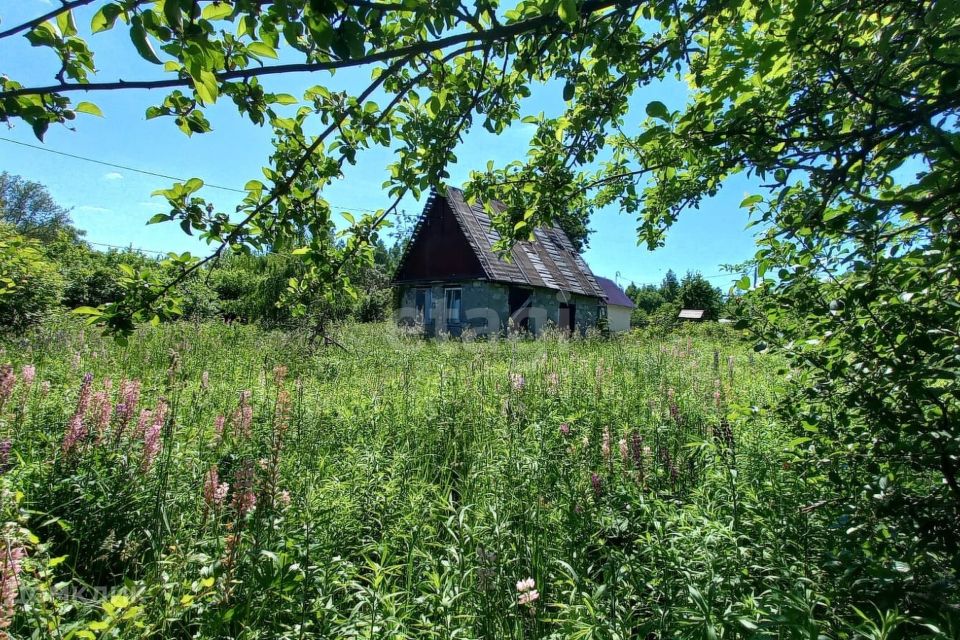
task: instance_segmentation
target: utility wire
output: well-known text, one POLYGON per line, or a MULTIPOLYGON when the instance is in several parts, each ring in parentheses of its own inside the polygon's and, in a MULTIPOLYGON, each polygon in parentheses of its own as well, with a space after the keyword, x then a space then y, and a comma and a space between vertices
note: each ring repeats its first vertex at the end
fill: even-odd
MULTIPOLYGON (((182 182, 186 179, 118 164, 56 150, 51 148, 31 144, 0 136, 1 141, 74 159, 141 174, 182 182)), ((204 182, 205 187, 238 193, 247 193, 245 190, 204 182)), ((374 213, 378 213, 376 209, 337 206, 330 203, 332 209, 374 213)))
MULTIPOLYGON (((116 168, 137 173, 178 181, 185 181, 185 179, 154 172, 94 159, 23 142, 3 137, 0 137, 0 140, 14 144, 62 156, 89 162, 113 168, 116 168)), ((211 188, 240 193, 246 193, 244 190, 221 186, 205 182, 204 185, 211 188)))

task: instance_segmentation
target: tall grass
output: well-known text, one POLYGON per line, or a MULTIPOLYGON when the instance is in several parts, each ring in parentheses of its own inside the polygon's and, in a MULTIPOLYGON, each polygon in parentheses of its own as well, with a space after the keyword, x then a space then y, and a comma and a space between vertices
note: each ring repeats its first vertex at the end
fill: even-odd
POLYGON ((2 547, 23 557, 0 566, 18 595, 0 613, 13 638, 522 638, 831 637, 889 623, 867 611, 862 620, 825 582, 816 561, 827 545, 815 504, 817 488, 790 466, 797 443, 768 410, 779 396, 778 362, 744 348, 729 336, 681 335, 658 339, 430 342, 407 338, 388 326, 348 326, 338 338, 345 348, 316 348, 302 335, 215 324, 143 328, 125 348, 71 325, 49 325, 4 347, 10 388, 0 411, 2 489, 2 547), (122 381, 140 381, 136 410, 123 404, 122 381), (78 414, 84 430, 72 447, 63 442, 78 414), (25 385, 22 366, 34 365, 37 379, 25 385))

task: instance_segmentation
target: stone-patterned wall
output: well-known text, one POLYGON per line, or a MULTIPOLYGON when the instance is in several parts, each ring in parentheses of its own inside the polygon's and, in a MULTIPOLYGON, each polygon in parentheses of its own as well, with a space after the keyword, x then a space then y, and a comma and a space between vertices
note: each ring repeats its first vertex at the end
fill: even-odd
MULTIPOLYGON (((509 321, 509 285, 479 280, 456 283, 452 282, 424 284, 421 288, 429 288, 432 295, 432 321, 423 323, 424 332, 434 336, 440 329, 459 336, 468 327, 477 335, 505 334, 509 321), (461 316, 459 325, 444 326, 444 290, 457 285, 461 288, 461 316)), ((562 300, 576 305, 575 319, 580 331, 596 325, 598 299, 575 294, 568 294, 548 289, 534 288, 531 307, 528 313, 530 330, 537 334, 549 326, 556 326, 559 322, 559 305, 562 300)), ((415 325, 421 321, 416 312, 416 286, 405 285, 400 288, 397 321, 404 325, 415 325)))

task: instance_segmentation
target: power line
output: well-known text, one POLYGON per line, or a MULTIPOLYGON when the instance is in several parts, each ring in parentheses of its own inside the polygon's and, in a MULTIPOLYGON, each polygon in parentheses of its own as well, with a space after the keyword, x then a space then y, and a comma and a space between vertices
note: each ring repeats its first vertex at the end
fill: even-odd
MULTIPOLYGON (((183 182, 185 179, 146 170, 142 170, 127 166, 103 161, 83 156, 73 154, 49 148, 18 141, 0 136, 0 140, 14 144, 62 156, 106 166, 151 176, 183 182)), ((246 193, 244 190, 221 186, 205 182, 204 185, 211 188, 240 193, 246 193)))
MULTIPOLYGON (((50 148, 23 142, 0 136, 1 141, 74 159, 132 172, 181 182, 185 183, 186 179, 128 166, 108 162, 57 150, 50 148)), ((372 213, 378 213, 377 209, 338 206, 330 204, 331 208, 342 210, 372 213)), ((238 193, 248 193, 245 190, 204 182, 205 187, 238 193)))
POLYGON ((121 250, 123 250, 160 255, 166 255, 172 252, 168 251, 163 251, 140 248, 129 245, 124 246, 83 240, 87 244, 104 247, 121 250))

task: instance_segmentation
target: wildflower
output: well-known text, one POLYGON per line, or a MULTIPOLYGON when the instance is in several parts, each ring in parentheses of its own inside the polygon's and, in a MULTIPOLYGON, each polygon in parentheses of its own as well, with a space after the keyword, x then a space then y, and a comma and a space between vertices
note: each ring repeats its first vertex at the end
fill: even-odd
POLYGON ((291 503, 291 496, 288 490, 283 490, 279 493, 278 500, 283 508, 288 507, 291 503))
POLYGON ((248 461, 236 472, 234 480, 234 492, 233 507, 241 518, 256 507, 257 501, 257 497, 253 490, 254 478, 254 466, 248 461))
POLYGON ((140 413, 133 435, 134 438, 141 438, 146 431, 147 425, 151 422, 153 411, 144 408, 140 413))
POLYGON ((215 418, 214 427, 215 431, 214 442, 215 445, 219 444, 222 441, 223 437, 225 421, 225 416, 219 415, 215 418))
POLYGON ((130 422, 136 409, 139 399, 141 388, 141 384, 139 380, 123 380, 120 384, 120 400, 115 409, 117 416, 117 429, 116 438, 119 438, 130 422))
POLYGON ((526 578, 528 579, 518 581, 516 584, 516 588, 518 593, 518 604, 523 605, 531 604, 539 598, 539 594, 535 587, 535 580, 531 577, 526 578))
POLYGON ((75 352, 72 359, 72 369, 79 369, 81 365, 82 360, 80 352, 75 352))
POLYGON ((50 392, 51 388, 51 382, 47 380, 41 381, 40 390, 42 395, 46 396, 50 392))
POLYGON ((523 374, 517 373, 510 373, 510 377, 511 385, 514 391, 522 391, 525 386, 525 378, 523 374))
POLYGON ((609 427, 605 427, 604 429, 601 448, 602 454, 605 459, 609 459, 611 452, 611 437, 609 427))
POLYGON ((83 421, 83 416, 76 412, 69 420, 67 428, 62 445, 62 451, 65 456, 73 452, 76 447, 86 438, 87 431, 83 421))
POLYGON ((602 481, 600 477, 597 473, 593 472, 591 474, 591 485, 594 492, 596 498, 600 498, 602 494, 602 481))
POLYGON ((151 423, 144 433, 143 458, 141 468, 143 472, 147 472, 151 468, 153 463, 160 452, 162 447, 161 434, 166 420, 167 404, 162 398, 152 416, 153 418, 151 423))
POLYGON ((12 624, 12 620, 15 613, 16 602, 19 591, 19 576, 22 570, 21 561, 27 554, 22 546, 12 544, 4 541, 0 546, 0 630, 7 628, 12 624))
POLYGON ((16 379, 16 375, 11 364, 4 364, 0 369, 0 408, 9 399, 12 394, 16 379))
POLYGON ((208 508, 213 509, 220 507, 224 502, 229 491, 229 483, 220 483, 217 465, 213 465, 206 474, 204 485, 203 494, 204 499, 208 508))
POLYGON ((9 462, 10 453, 12 446, 11 440, 4 440, 0 442, 0 475, 5 474, 10 468, 12 466, 9 462))
POLYGON ((201 390, 207 390, 209 387, 209 372, 205 370, 202 372, 201 377, 200 386, 201 390))
POLYGON ((252 407, 249 403, 251 392, 246 390, 240 392, 240 404, 234 412, 232 416, 231 422, 234 434, 240 436, 249 437, 251 433, 252 421, 252 407))
POLYGON ((559 384, 559 376, 557 372, 552 372, 547 375, 548 388, 548 392, 552 394, 556 394, 559 384))
POLYGON ((626 463, 628 459, 628 447, 626 438, 621 438, 618 443, 620 456, 622 461, 626 463))
POLYGON ((90 394, 93 380, 93 374, 88 372, 84 374, 79 394, 78 395, 76 413, 85 416, 90 404, 91 398, 90 394))
POLYGON ((283 365, 278 365, 273 369, 274 379, 275 383, 278 385, 282 384, 286 377, 288 373, 288 368, 283 365))
POLYGON ((94 393, 91 402, 93 409, 93 418, 95 422, 98 442, 102 438, 108 429, 113 408, 110 402, 109 392, 104 391, 94 393))
POLYGON ((36 369, 33 364, 23 365, 21 375, 24 388, 28 389, 32 386, 36 376, 36 369))
POLYGON ((568 423, 562 423, 560 426, 560 431, 563 436, 569 436, 571 432, 571 429, 568 423))

